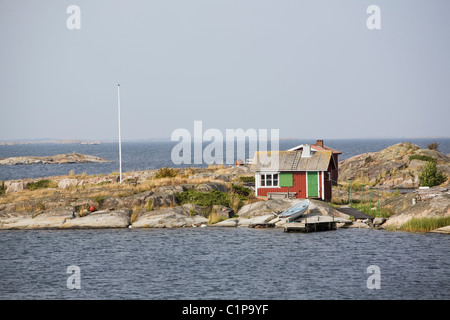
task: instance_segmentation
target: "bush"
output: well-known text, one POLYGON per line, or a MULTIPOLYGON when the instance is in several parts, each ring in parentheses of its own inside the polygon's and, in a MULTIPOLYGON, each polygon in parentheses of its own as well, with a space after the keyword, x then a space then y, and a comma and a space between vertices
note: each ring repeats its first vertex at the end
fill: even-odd
POLYGON ((244 197, 248 197, 252 194, 252 190, 249 188, 242 186, 241 186, 237 184, 232 184, 232 189, 231 187, 232 192, 239 195, 244 197))
POLYGON ((429 156, 425 155, 413 155, 409 156, 409 158, 410 162, 412 160, 431 161, 435 161, 435 159, 429 156))
POLYGON ((103 202, 104 202, 106 197, 103 195, 96 195, 98 196, 94 196, 92 199, 96 202, 97 202, 100 207, 102 206, 103 202))
POLYGON ((200 206, 204 206, 221 205, 229 207, 230 203, 228 194, 226 193, 215 190, 211 190, 210 192, 202 192, 195 190, 188 190, 183 192, 182 192, 175 195, 177 202, 180 204, 190 203, 199 205, 200 206))
POLYGON ((430 187, 439 185, 445 181, 446 181, 446 177, 437 171, 436 165, 435 161, 428 161, 425 166, 423 170, 419 175, 420 185, 422 186, 426 186, 430 187))
POLYGON ((365 158, 364 163, 366 164, 374 161, 372 157, 370 156, 369 156, 365 158))
POLYGON ((31 182, 33 183, 28 184, 27 189, 32 190, 42 189, 47 188, 55 188, 59 185, 56 182, 46 179, 42 180, 40 180, 36 182, 31 182))
POLYGON ((438 143, 436 142, 434 142, 430 144, 428 146, 427 144, 427 149, 432 150, 438 150, 438 143))
POLYGON ((175 177, 178 173, 178 170, 173 168, 164 167, 159 169, 158 169, 155 174, 155 178, 171 178, 175 177))
POLYGON ((248 183, 254 183, 255 181, 255 176, 243 176, 239 177, 239 179, 241 182, 248 183))
POLYGON ((0 195, 2 195, 6 193, 6 188, 3 180, 0 184, 0 195))

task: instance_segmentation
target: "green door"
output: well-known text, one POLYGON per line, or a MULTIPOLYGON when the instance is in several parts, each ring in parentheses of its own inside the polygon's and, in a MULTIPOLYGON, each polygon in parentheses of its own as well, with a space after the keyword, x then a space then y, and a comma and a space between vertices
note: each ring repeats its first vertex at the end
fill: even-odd
POLYGON ((292 173, 280 173, 279 176, 279 186, 282 187, 293 187, 293 177, 292 173))
POLYGON ((308 182, 308 197, 317 197, 319 196, 318 187, 318 172, 307 172, 308 182))

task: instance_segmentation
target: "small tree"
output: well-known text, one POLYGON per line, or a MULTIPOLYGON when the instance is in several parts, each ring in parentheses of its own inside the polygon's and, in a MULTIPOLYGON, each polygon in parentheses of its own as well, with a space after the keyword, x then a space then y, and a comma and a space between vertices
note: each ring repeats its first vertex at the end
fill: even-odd
POLYGON ((445 181, 446 177, 442 174, 438 172, 437 171, 436 162, 434 161, 427 161, 427 162, 423 170, 419 175, 420 185, 423 186, 427 186, 431 187, 434 186, 439 185, 445 181))
POLYGON ((4 194, 6 193, 6 189, 7 189, 3 180, 2 182, 1 180, 0 185, 0 195, 4 194))
POLYGON ((438 148, 438 143, 436 142, 434 142, 432 143, 428 145, 427 144, 427 149, 432 150, 437 150, 438 148))

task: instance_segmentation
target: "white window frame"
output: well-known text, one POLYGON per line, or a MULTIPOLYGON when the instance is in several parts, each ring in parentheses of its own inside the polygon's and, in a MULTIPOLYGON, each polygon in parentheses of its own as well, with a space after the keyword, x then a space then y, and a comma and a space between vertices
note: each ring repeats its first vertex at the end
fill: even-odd
POLYGON ((259 177, 259 187, 262 188, 279 188, 279 172, 269 172, 265 173, 260 173, 258 179, 259 177), (268 181, 267 177, 270 176, 271 185, 266 185, 267 180, 268 181), (273 182, 275 180, 276 180, 276 184, 275 186, 273 182), (274 179, 274 177, 276 174, 276 179, 274 179), (264 182, 264 186, 261 184, 263 184, 263 180, 264 182), (264 179, 263 178, 264 175, 264 179))

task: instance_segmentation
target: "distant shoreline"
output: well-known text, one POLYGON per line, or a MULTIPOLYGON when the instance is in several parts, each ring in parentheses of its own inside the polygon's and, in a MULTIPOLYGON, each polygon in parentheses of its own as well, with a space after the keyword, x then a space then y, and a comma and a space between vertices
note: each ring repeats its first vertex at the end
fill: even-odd
POLYGON ((35 156, 11 157, 4 159, 0 159, 0 165, 18 165, 49 164, 77 163, 101 163, 110 162, 112 161, 98 157, 89 155, 81 154, 73 152, 74 153, 59 154, 59 155, 39 157, 35 156))
MULTIPOLYGON (((13 139, 7 140, 0 141, 0 146, 22 145, 33 144, 74 144, 93 145, 113 143, 118 143, 118 140, 104 140, 98 139, 94 140, 78 139, 35 139, 37 140, 29 139, 13 139)), ((428 136, 422 137, 377 137, 369 138, 365 137, 343 138, 327 138, 326 140, 396 140, 401 140, 408 141, 408 139, 417 140, 423 139, 424 140, 431 139, 435 139, 439 140, 444 139, 450 139, 450 137, 428 136)), ((144 142, 167 141, 171 141, 170 137, 162 137, 158 138, 138 139, 121 140, 123 142, 144 142)), ((311 139, 288 137, 281 137, 280 141, 310 140, 315 140, 311 138, 311 139)))
POLYGON ((37 144, 90 144, 112 143, 114 143, 114 141, 89 141, 85 140, 69 139, 53 139, 49 140, 23 140, 17 141, 19 140, 5 141, 0 141, 0 146, 11 145, 16 145, 37 144))

